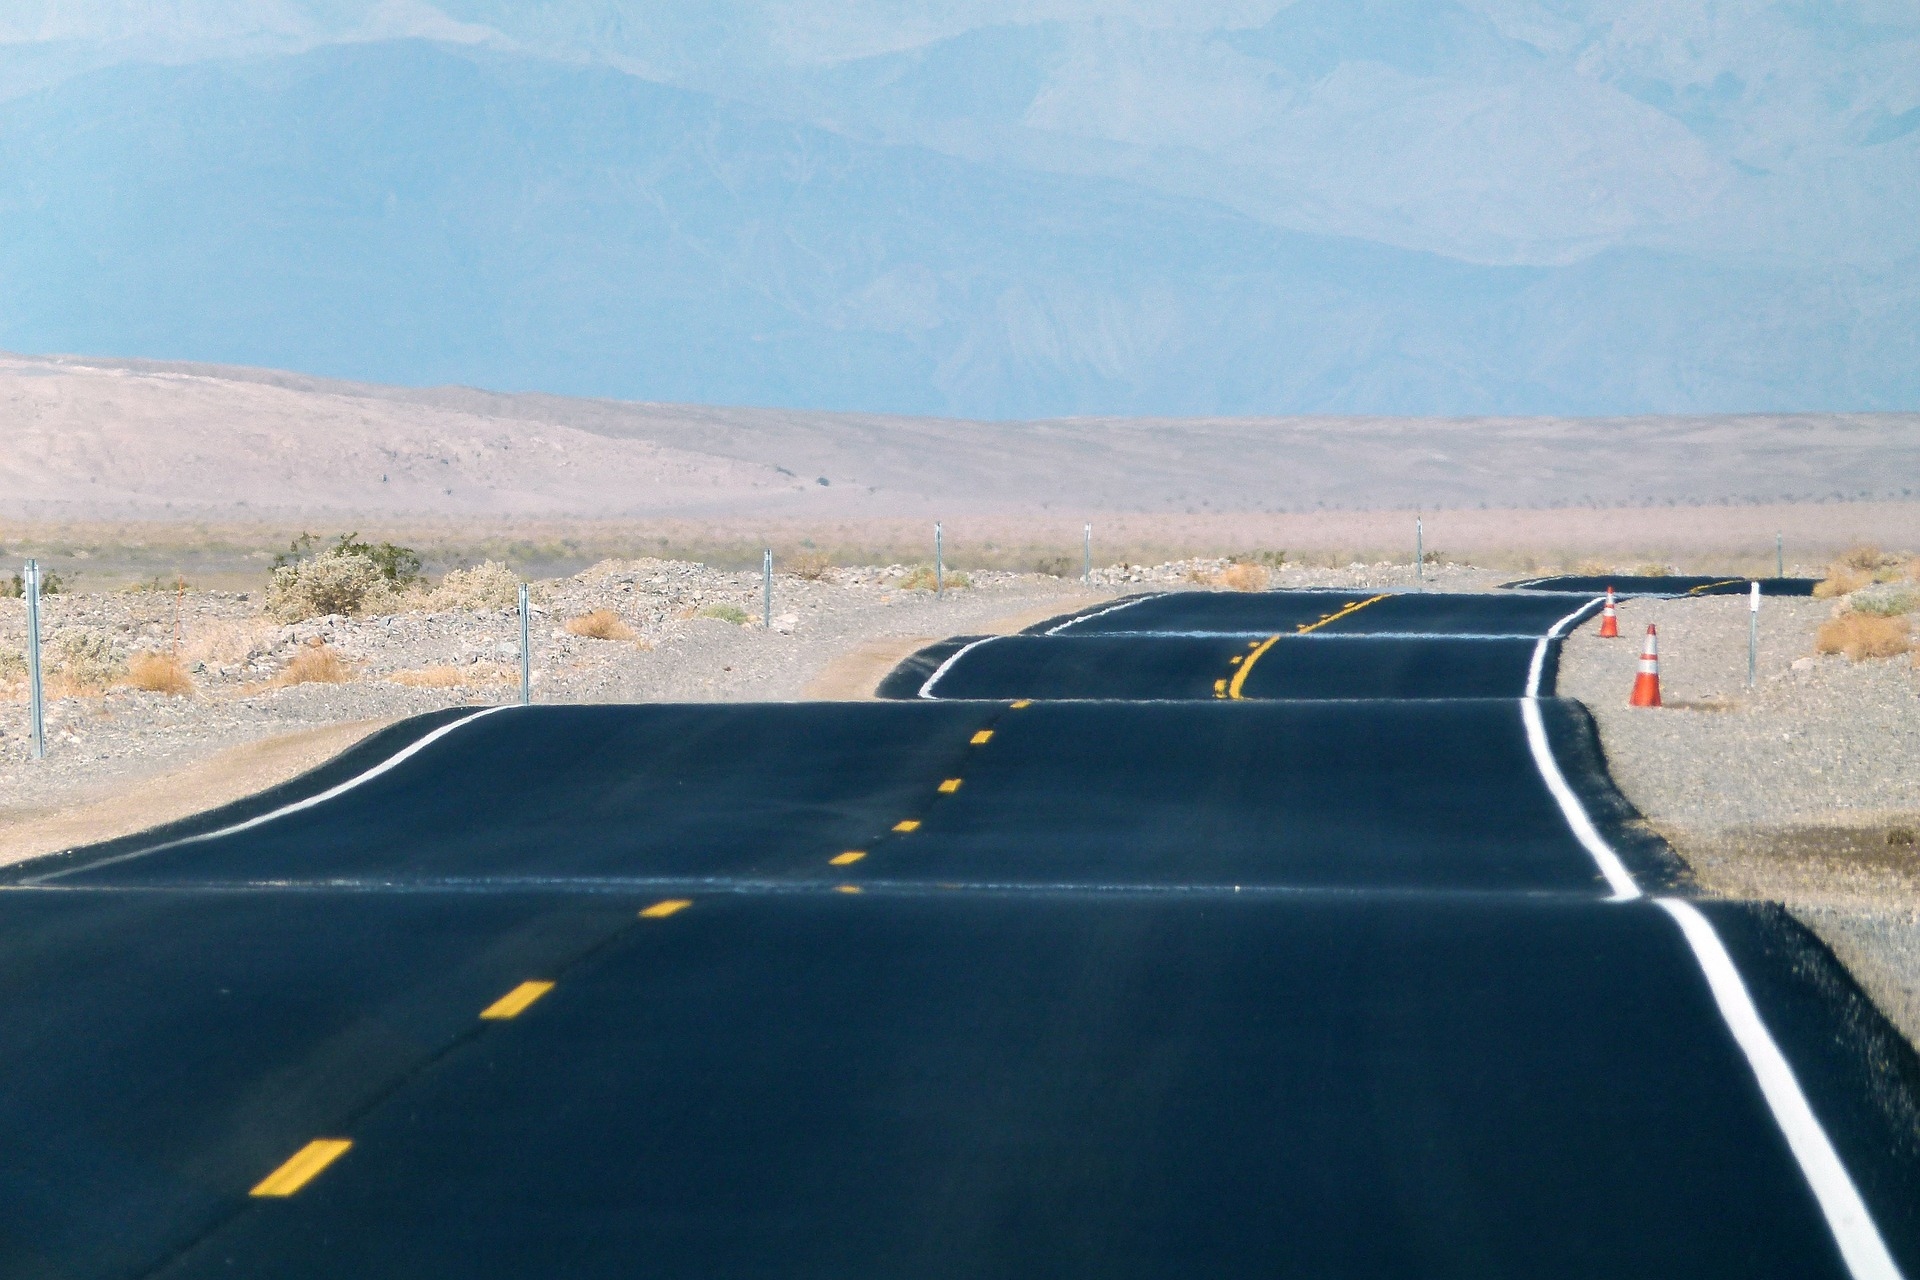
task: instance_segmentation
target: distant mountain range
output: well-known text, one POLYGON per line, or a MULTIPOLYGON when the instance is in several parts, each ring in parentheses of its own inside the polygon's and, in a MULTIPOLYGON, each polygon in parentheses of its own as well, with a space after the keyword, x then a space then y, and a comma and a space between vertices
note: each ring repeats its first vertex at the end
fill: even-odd
POLYGON ((1201 5, 1184 17, 1143 0, 1124 22, 1045 3, 1023 24, 983 2, 962 18, 881 2, 849 15, 813 1, 469 3, 170 4, 0 0, 0 348, 217 361, 408 385, 449 383, 635 399, 1009 418, 1086 414, 1601 414, 1920 408, 1920 15, 1757 9, 1737 23, 1718 7, 1371 0, 1201 5))

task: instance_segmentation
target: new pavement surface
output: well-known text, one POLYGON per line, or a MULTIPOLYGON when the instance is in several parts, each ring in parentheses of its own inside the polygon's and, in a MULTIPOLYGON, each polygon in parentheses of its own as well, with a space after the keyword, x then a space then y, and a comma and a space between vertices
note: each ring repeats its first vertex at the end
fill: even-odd
POLYGON ((1684 902, 1675 864, 1610 787, 1585 713, 1550 696, 1555 631, 1583 601, 1516 594, 1467 597, 1165 596, 972 649, 921 698, 917 690, 964 642, 902 670, 914 697, 866 704, 518 708, 423 718, 297 786, 175 829, 10 869, 0 911, 0 1276, 1622 1276, 1888 1276, 1920 1255, 1920 1067, 1821 946, 1779 911, 1684 902), (1303 700, 1259 692, 1275 641, 1230 697, 1212 687, 1255 643, 1347 629, 1345 640, 1296 639, 1377 674, 1326 673, 1303 700), (1355 697, 1397 661, 1403 688, 1450 651, 1479 652, 1503 683, 1495 696, 1355 697), (1144 673, 1133 696, 1049 702, 1077 663, 1144 673), (1037 687, 1015 700, 954 698, 945 682, 999 647, 992 678, 1037 687))

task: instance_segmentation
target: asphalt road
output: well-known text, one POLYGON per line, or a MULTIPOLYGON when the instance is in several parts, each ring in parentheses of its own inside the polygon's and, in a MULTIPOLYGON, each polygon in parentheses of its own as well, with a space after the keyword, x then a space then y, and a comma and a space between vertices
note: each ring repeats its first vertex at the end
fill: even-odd
MULTIPOLYGON (((1261 700, 1242 698, 1028 702, 924 699, 874 704, 520 709, 406 725, 330 771, 221 816, 9 871, 0 907, 0 1276, 1454 1276, 1870 1276, 1920 1257, 1920 1065, 1815 940, 1777 911, 1687 903, 1672 861, 1610 787, 1583 711, 1547 697, 1261 700)), ((1047 640, 1103 663, 1115 643, 1154 649, 1220 632, 1242 643, 1341 613, 1352 600, 1194 595, 1083 619, 1047 640)), ((1509 594, 1427 609, 1417 597, 1373 602, 1320 627, 1377 626, 1326 649, 1356 656, 1417 634, 1530 636, 1530 654, 1578 602, 1509 594)))
MULTIPOLYGON (((1637 596, 1746 595, 1755 579, 1732 577, 1627 574, 1619 576, 1561 575, 1522 580, 1504 585, 1512 589, 1583 596, 1605 591, 1611 586, 1619 597, 1637 596)), ((1809 597, 1820 579, 1779 577, 1758 579, 1764 596, 1809 597)))

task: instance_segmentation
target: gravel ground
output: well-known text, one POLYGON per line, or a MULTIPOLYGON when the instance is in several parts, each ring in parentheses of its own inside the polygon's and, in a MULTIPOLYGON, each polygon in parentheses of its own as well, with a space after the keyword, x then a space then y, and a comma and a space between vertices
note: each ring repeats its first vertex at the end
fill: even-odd
POLYGON ((1612 773, 1626 795, 1687 862, 1702 888, 1723 896, 1783 902, 1822 937, 1908 1037, 1920 1046, 1920 843, 1912 843, 1920 829, 1920 673, 1906 657, 1861 663, 1813 655, 1813 636, 1834 605, 1818 600, 1762 600, 1758 681, 1746 687, 1748 608, 1743 598, 1622 602, 1619 640, 1600 640, 1597 620, 1584 625, 1564 648, 1558 691, 1584 701, 1596 718, 1612 773), (1647 623, 1659 627, 1663 709, 1626 706, 1647 623))

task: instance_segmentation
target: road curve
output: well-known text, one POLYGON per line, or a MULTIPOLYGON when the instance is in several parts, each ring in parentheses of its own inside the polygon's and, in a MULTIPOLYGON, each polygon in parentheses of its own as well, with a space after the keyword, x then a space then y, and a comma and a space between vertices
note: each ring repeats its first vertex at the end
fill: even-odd
POLYGON ((515 708, 404 725, 323 774, 192 824, 7 870, 0 890, 0 1205, 0 1276, 945 1275, 1891 1276, 1920 1257, 1920 1066, 1818 943, 1777 909, 1690 901, 1676 863, 1612 788, 1585 712, 1550 697, 1554 637, 1583 601, 1516 593, 1463 598, 1160 596, 971 650, 922 698, 917 688, 966 644, 909 665, 913 696, 872 704, 515 708), (1395 661, 1402 688, 1450 650, 1479 654, 1504 682, 1495 696, 1354 694, 1395 661), (1075 665, 1107 669, 1105 699, 954 698, 946 679, 1084 681, 1075 665), (1364 666, 1374 646, 1428 646, 1357 678, 1333 664, 1293 687, 1257 683, 1313 645, 1364 666), (1215 696, 1216 662, 1275 638, 1233 696, 1215 696))

